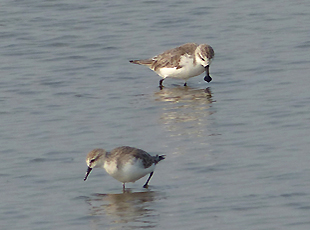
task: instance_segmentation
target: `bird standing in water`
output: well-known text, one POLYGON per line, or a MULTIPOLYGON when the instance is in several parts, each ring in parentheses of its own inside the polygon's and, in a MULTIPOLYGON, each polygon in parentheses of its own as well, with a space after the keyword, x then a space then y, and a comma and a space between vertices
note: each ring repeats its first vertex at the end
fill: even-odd
POLYGON ((132 60, 129 62, 136 64, 145 65, 155 72, 163 78, 159 82, 159 86, 161 90, 163 87, 162 82, 163 84, 164 79, 168 78, 182 79, 185 81, 184 86, 186 86, 188 79, 199 75, 205 71, 206 75, 203 79, 209 83, 212 79, 209 74, 209 67, 214 56, 214 50, 210 45, 206 44, 187 43, 173 49, 168 50, 152 58, 139 60, 132 60))
POLYGON ((123 183, 123 190, 125 190, 125 183, 134 182, 138 180, 148 174, 150 174, 146 182, 143 187, 147 188, 150 180, 154 172, 155 167, 158 162, 165 159, 165 155, 160 155, 152 156, 143 150, 127 146, 114 148, 111 152, 107 152, 103 149, 95 149, 88 153, 86 159, 86 163, 88 167, 84 180, 85 182, 93 168, 101 167, 105 169, 107 173, 117 180, 123 183))

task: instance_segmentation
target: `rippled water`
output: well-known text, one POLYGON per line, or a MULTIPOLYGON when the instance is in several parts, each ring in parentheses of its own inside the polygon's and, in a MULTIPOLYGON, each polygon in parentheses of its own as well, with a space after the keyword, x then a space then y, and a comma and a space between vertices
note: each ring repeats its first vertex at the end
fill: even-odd
POLYGON ((310 206, 309 131, 310 116, 309 69, 310 60, 309 19, 310 3, 306 1, 199 1, 113 1, 32 0, 28 1, 2 1, 0 11, 1 65, 0 95, 1 193, 0 229, 199 229, 309 229, 310 206), (153 154, 166 154, 167 158, 158 165, 148 189, 141 188, 146 178, 129 185, 130 192, 123 194, 121 184, 99 169, 94 171, 85 183, 83 179, 86 168, 85 155, 94 148, 101 147, 108 150, 121 145, 128 145, 141 148, 153 154), (128 60, 149 57, 187 42, 208 43, 215 49, 215 58, 210 68, 213 81, 209 84, 203 81, 203 75, 190 79, 186 88, 181 81, 166 79, 163 91, 158 88, 159 77, 145 67, 130 64, 128 60))

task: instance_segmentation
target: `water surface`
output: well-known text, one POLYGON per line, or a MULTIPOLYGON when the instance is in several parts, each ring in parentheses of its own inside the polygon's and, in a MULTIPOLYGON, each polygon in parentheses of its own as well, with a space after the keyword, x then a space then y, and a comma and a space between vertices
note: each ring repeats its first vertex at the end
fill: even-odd
POLYGON ((1 36, 0 125, 1 163, 1 229, 161 229, 309 229, 310 204, 309 135, 310 108, 309 78, 310 46, 308 23, 310 7, 308 1, 217 1, 138 1, 134 2, 80 1, 42 1, 5 1, 1 3, 0 18, 1 36), (109 150, 122 145, 136 146, 154 154, 166 154, 166 159, 158 165, 148 189, 141 188, 147 177, 128 185, 129 192, 122 194, 122 185, 100 169, 94 171, 87 182, 82 181, 86 169, 85 158, 88 151, 99 147, 109 150), (159 77, 145 67, 131 64, 127 60, 149 57, 187 42, 208 43, 215 49, 215 58, 210 68, 213 81, 209 84, 203 81, 203 75, 190 79, 186 88, 181 81, 166 79, 163 91, 158 88, 159 77))

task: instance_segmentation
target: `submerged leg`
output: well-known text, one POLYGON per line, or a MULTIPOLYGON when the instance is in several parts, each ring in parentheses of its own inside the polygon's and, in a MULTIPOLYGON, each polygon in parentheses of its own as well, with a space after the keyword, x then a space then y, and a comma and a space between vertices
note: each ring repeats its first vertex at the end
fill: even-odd
POLYGON ((161 79, 159 82, 159 88, 162 89, 163 87, 162 82, 163 84, 164 79, 161 79))
POLYGON ((123 183, 123 192, 125 192, 125 183, 123 183))
POLYGON ((143 188, 147 188, 148 186, 148 184, 153 174, 153 172, 151 172, 149 177, 143 187, 143 188))

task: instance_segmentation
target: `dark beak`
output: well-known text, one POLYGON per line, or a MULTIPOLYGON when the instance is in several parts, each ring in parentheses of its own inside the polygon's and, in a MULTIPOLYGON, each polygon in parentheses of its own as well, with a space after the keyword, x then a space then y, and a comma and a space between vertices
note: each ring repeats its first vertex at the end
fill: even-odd
POLYGON ((88 167, 87 171, 84 178, 84 181, 86 181, 88 176, 92 170, 92 168, 88 167))
POLYGON ((205 67, 206 75, 204 78, 204 80, 208 82, 208 83, 212 81, 212 79, 209 74, 209 65, 208 65, 205 67))

